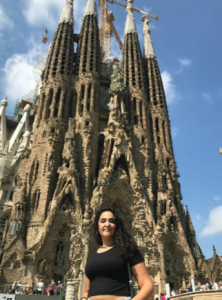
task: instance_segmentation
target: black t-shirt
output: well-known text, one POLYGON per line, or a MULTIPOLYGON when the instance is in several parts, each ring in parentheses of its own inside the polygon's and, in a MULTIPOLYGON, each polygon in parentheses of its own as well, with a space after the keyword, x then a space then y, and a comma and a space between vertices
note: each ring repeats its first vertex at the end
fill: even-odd
MULTIPOLYGON (((97 249, 95 249, 91 252, 89 254, 86 265, 85 270, 86 275, 90 281, 90 286, 88 296, 107 295, 126 296, 130 296, 129 276, 128 271, 127 264, 127 260, 120 257, 119 252, 115 246, 107 251, 101 253, 97 253, 97 249)), ((144 261, 144 259, 137 247, 129 260, 130 266, 132 267, 144 261)))

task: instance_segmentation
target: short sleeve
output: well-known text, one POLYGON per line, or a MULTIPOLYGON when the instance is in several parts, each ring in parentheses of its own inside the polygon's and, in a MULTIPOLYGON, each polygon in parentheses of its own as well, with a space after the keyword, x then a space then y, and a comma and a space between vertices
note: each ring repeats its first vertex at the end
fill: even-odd
POLYGON ((143 256, 137 247, 136 247, 129 259, 130 267, 132 267, 142 262, 144 262, 144 260, 143 256))

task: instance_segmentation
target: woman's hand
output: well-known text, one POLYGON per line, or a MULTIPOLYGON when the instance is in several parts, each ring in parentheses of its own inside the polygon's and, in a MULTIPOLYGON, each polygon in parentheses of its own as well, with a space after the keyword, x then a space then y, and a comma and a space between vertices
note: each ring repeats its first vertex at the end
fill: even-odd
POLYGON ((147 300, 148 298, 153 296, 153 283, 149 275, 146 267, 144 262, 143 262, 136 265, 131 268, 132 273, 138 283, 140 290, 137 295, 132 299, 134 300, 147 300))

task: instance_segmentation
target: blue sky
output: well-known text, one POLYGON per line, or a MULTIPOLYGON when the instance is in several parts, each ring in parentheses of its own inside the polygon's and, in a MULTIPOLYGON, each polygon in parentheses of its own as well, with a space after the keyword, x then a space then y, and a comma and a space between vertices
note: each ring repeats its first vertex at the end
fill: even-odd
MULTIPOLYGON (((222 256, 222 156, 218 153, 222 143, 221 135, 222 131, 222 121, 221 117, 222 105, 222 62, 221 58, 222 48, 222 0, 216 0, 135 0, 133 5, 159 16, 160 21, 152 20, 151 25, 153 43, 163 77, 167 98, 171 123, 175 155, 179 171, 183 197, 183 203, 188 205, 196 231, 198 241, 206 258, 212 257, 212 245, 215 244, 218 254, 222 256)), ((7 95, 9 102, 8 115, 12 115, 16 99, 20 99, 34 89, 37 75, 33 68, 48 47, 40 43, 46 27, 49 31, 49 41, 52 40, 65 0, 0 0, 0 99, 7 95)), ((116 18, 115 25, 122 39, 123 35, 126 14, 124 8, 114 5, 108 4, 116 18)), ((86 0, 75 0, 75 32, 79 32, 86 0)), ((141 44, 143 44, 142 23, 140 19, 142 15, 135 13, 135 17, 141 44)), ((118 45, 113 41, 112 55, 119 55, 118 45)))

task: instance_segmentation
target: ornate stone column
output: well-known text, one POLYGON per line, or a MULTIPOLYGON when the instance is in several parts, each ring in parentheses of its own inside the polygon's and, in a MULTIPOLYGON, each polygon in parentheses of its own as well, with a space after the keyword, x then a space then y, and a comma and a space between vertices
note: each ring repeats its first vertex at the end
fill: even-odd
POLYGON ((67 283, 66 294, 66 298, 64 299, 69 300, 77 300, 77 296, 78 290, 79 280, 74 280, 72 281, 68 281, 67 283))
POLYGON ((159 240, 158 248, 160 255, 160 275, 159 290, 160 292, 165 293, 166 291, 166 274, 165 267, 164 250, 164 245, 162 240, 160 238, 159 240))

